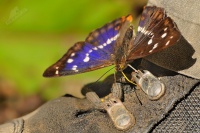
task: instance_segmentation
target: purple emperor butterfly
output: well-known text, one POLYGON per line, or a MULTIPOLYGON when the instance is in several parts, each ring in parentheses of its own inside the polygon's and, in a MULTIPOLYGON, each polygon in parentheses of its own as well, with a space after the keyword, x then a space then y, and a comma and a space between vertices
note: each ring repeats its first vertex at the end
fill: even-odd
POLYGON ((43 76, 48 77, 68 75, 76 74, 90 71, 102 68, 107 66, 114 65, 116 66, 117 71, 121 71, 126 68, 127 64, 135 59, 141 58, 145 56, 149 55, 162 50, 170 46, 175 44, 179 39, 181 35, 176 25, 172 19, 166 15, 164 9, 153 6, 148 6, 144 8, 139 24, 137 33, 138 34, 134 35, 134 30, 131 24, 132 20, 132 16, 130 15, 119 18, 90 33, 85 41, 75 43, 67 52, 63 57, 50 67, 44 72, 43 76))

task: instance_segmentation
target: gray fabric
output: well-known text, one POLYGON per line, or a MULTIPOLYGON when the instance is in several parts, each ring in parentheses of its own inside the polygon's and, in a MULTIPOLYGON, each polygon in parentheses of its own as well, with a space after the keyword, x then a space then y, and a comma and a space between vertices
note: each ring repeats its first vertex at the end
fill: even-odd
POLYGON ((145 58, 152 62, 167 69, 168 69, 179 72, 179 73, 190 76, 195 78, 200 79, 200 43, 199 39, 200 29, 200 2, 197 0, 149 0, 149 5, 154 5, 165 8, 165 9, 167 13, 176 23, 181 32, 183 37, 181 39, 176 45, 169 48, 161 52, 152 55, 145 58))
POLYGON ((198 86, 194 88, 190 95, 188 95, 179 103, 175 107, 166 117, 166 118, 157 125, 156 124, 155 129, 151 130, 155 133, 167 132, 174 133, 180 132, 183 133, 199 133, 200 131, 200 86, 198 86))
MULTIPOLYGON (((175 103, 186 95, 190 93, 191 89, 200 81, 194 79, 179 75, 163 77, 161 79, 166 86, 166 93, 162 98, 157 101, 152 101, 148 99, 148 98, 142 90, 136 90, 138 98, 136 96, 134 91, 127 91, 124 96, 124 104, 127 109, 133 114, 136 120, 136 123, 133 127, 126 131, 120 131, 115 128, 107 113, 101 111, 95 110, 92 104, 86 99, 79 99, 72 97, 67 96, 63 97, 50 101, 39 108, 34 114, 30 114, 30 116, 23 117, 17 121, 22 121, 21 125, 17 124, 13 121, 9 123, 0 126, 0 131, 5 131, 5 133, 9 133, 9 129, 19 129, 25 133, 42 133, 46 132, 53 133, 74 133, 72 132, 81 133, 103 133, 110 132, 108 133, 137 132, 141 132, 143 133, 148 132, 153 129, 155 124, 157 124, 160 120, 164 119, 169 110, 173 109, 175 103), (139 100, 143 103, 140 106, 139 100)), ((199 105, 200 101, 197 101, 198 106, 199 105)), ((106 82, 114 82, 112 81, 103 81, 106 82)), ((129 86, 124 86, 125 89, 129 86)), ((193 122, 197 124, 196 121, 193 122)))

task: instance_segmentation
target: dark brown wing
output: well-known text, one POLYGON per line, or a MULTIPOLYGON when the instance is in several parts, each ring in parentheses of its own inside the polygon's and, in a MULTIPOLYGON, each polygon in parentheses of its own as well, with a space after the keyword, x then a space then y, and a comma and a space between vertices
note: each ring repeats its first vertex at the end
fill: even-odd
POLYGON ((165 14, 164 9, 158 7, 152 6, 154 7, 145 7, 141 17, 138 29, 138 32, 134 41, 133 46, 127 60, 128 61, 146 56, 160 51, 170 46, 175 44, 179 40, 181 35, 174 21, 169 17, 167 17, 166 12, 165 14))

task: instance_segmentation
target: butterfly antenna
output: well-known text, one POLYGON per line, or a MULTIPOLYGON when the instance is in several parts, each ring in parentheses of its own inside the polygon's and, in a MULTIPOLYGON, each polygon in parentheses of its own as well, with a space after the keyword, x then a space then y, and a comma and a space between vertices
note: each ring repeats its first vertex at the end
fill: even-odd
POLYGON ((104 76, 110 71, 114 68, 116 67, 112 67, 112 68, 108 70, 98 79, 97 79, 95 83, 96 83, 104 76))

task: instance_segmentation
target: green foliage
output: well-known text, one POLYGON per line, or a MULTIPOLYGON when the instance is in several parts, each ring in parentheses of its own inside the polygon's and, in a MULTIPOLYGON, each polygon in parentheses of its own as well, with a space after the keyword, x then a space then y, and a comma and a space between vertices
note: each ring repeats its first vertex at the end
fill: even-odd
POLYGON ((32 1, 28 1, 22 0, 17 3, 8 5, 10 10, 5 9, 1 11, 3 11, 5 15, 4 14, 4 19, 12 19, 18 15, 17 21, 13 22, 10 26, 4 27, 7 29, 21 31, 51 32, 66 32, 69 30, 73 30, 77 31, 84 30, 90 30, 100 25, 117 17, 124 15, 129 14, 131 10, 131 6, 126 1, 118 0, 119 1, 111 0, 94 1, 88 0, 82 0, 76 1, 66 0, 52 1, 54 0, 32 1))
MULTIPOLYGON (((42 75, 43 71, 50 65, 59 59, 67 50, 71 46, 76 42, 84 39, 91 30, 95 29, 120 16, 130 14, 133 6, 130 1, 118 0, 104 0, 100 1, 84 0, 75 1, 67 0, 60 0, 56 1, 52 0, 48 0, 38 1, 40 0, 30 1, 23 0, 15 1, 10 1, 2 0, 0 3, 0 63, 1 61, 0 70, 0 77, 9 81, 15 85, 15 89, 22 95, 31 95, 37 93, 47 99, 53 98, 67 93, 70 88, 75 91, 83 85, 96 80, 109 68, 106 68, 102 70, 78 75, 59 78, 43 78, 42 75)), ((79 91, 76 95, 80 96, 79 91)))

